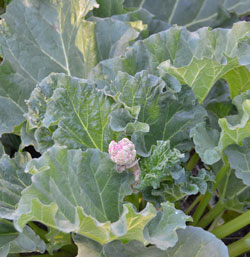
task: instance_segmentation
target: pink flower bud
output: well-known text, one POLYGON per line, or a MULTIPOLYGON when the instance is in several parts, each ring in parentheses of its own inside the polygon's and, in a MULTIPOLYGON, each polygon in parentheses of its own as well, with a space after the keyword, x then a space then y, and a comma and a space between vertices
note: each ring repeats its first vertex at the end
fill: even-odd
POLYGON ((128 139, 126 138, 124 138, 117 143, 113 140, 109 145, 109 152, 111 160, 117 164, 119 166, 124 166, 119 168, 121 171, 125 169, 127 165, 128 166, 131 165, 136 159, 136 152, 134 144, 128 139))

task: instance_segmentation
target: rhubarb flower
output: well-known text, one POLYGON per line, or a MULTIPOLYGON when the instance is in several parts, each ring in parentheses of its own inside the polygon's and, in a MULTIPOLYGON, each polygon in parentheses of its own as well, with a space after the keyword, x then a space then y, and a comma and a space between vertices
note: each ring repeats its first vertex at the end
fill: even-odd
POLYGON ((128 139, 126 138, 124 138, 117 143, 113 140, 109 145, 109 152, 111 160, 117 164, 117 170, 121 172, 122 171, 131 167, 131 166, 136 160, 136 152, 134 144, 128 139))

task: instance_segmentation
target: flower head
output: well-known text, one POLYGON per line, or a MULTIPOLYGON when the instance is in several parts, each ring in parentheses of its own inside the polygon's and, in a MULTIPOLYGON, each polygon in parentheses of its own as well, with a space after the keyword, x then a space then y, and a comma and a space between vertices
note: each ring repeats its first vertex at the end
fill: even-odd
POLYGON ((111 160, 117 164, 117 167, 118 171, 122 171, 126 168, 127 168, 133 163, 136 161, 136 152, 134 144, 128 139, 126 138, 124 138, 117 143, 113 140, 109 145, 109 152, 111 160))

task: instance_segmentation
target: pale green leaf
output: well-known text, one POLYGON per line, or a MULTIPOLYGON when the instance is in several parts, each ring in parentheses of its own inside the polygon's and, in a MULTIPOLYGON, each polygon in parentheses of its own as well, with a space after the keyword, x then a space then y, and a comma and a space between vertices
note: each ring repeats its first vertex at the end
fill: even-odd
POLYGON ((230 167, 235 170, 235 173, 236 177, 242 180, 244 184, 250 187, 250 137, 243 139, 242 146, 236 145, 235 144, 231 145, 226 148, 225 153, 228 157, 228 160, 230 164, 230 167))
POLYGON ((250 136, 250 92, 246 92, 248 93, 243 93, 233 99, 233 103, 234 103, 238 111, 238 114, 236 115, 229 116, 226 118, 219 119, 219 124, 222 130, 220 136, 218 147, 220 151, 222 151, 228 146, 232 144, 241 144, 243 139, 250 136))
POLYGON ((21 193, 25 188, 31 184, 31 178, 30 174, 25 174, 24 171, 26 165, 30 158, 29 154, 27 152, 26 154, 18 153, 13 160, 8 155, 3 155, 0 160, 0 217, 9 219, 13 219, 15 215, 15 211, 17 207, 19 201, 21 197, 21 193))
POLYGON ((93 240, 78 234, 74 235, 73 233, 73 239, 78 248, 78 254, 76 257, 88 256, 89 257, 100 257, 100 253, 102 252, 102 245, 93 240))
POLYGON ((230 90, 231 98, 233 98, 241 93, 246 91, 250 89, 250 73, 247 67, 242 66, 232 70, 223 76, 223 77, 227 82, 229 84, 230 90))
POLYGON ((8 7, 6 12, 3 16, 1 28, 0 39, 4 60, 0 68, 0 81, 1 85, 0 94, 1 102, 0 109, 1 117, 0 115, 1 126, 0 133, 10 132, 24 120, 23 115, 27 109, 25 102, 29 97, 31 92, 37 83, 52 72, 60 72, 81 78, 87 77, 89 71, 101 60, 119 55, 123 53, 131 41, 135 40, 139 34, 138 28, 134 29, 132 24, 109 18, 92 21, 83 20, 89 11, 98 6, 95 0, 65 0, 61 1, 49 0, 40 1, 38 0, 13 0, 8 7))
POLYGON ((132 7, 137 7, 145 9, 152 13, 158 20, 163 21, 169 24, 175 24, 185 26, 190 30, 194 30, 203 27, 207 26, 214 27, 220 27, 224 25, 228 21, 232 20, 232 13, 236 13, 238 16, 248 13, 250 4, 249 0, 238 0, 240 1, 228 0, 225 1, 221 0, 180 0, 176 1, 166 0, 157 0, 153 2, 150 0, 125 0, 125 6, 132 7))
POLYGON ((18 237, 18 233, 15 229, 11 222, 8 221, 3 219, 0 219, 0 247, 2 247, 9 243, 18 237))
POLYGON ((38 252, 42 253, 45 252, 46 248, 46 246, 44 242, 30 227, 26 226, 25 227, 22 233, 19 233, 18 237, 10 243, 10 248, 9 252, 12 253, 21 253, 34 252, 38 252))
POLYGON ((35 132, 35 137, 41 145, 43 150, 53 144, 52 139, 59 144, 68 146, 70 148, 97 148, 101 150, 107 150, 109 144, 111 140, 116 138, 116 133, 112 131, 109 125, 110 114, 116 107, 113 100, 109 97, 105 96, 103 92, 97 91, 94 86, 85 80, 75 78, 61 74, 54 74, 43 80, 32 93, 29 103, 29 111, 28 115, 29 123, 34 127, 39 126, 40 130, 35 132), (57 129, 52 129, 51 125, 58 125, 57 129), (47 127, 47 131, 43 126, 47 127), (53 134, 51 139, 52 132, 53 134))
POLYGON ((190 226, 185 229, 181 229, 177 231, 178 237, 178 242, 173 248, 169 248, 166 252, 166 257, 173 257, 171 256, 180 257, 209 257, 229 257, 227 248, 222 241, 218 239, 212 234, 200 228, 190 226))
POLYGON ((68 150, 64 148, 56 147, 52 147, 39 158, 30 162, 27 167, 27 171, 34 173, 31 186, 24 190, 17 210, 15 223, 17 228, 22 229, 27 222, 31 220, 35 220, 52 227, 68 233, 73 231, 97 241, 103 244, 117 238, 125 242, 132 239, 136 239, 144 242, 143 229, 147 222, 155 216, 155 208, 149 203, 145 209, 138 213, 134 209, 131 204, 122 205, 123 198, 133 190, 129 187, 134 181, 133 175, 126 172, 119 174, 116 170, 116 166, 109 158, 108 154, 102 153, 95 149, 89 149, 85 152, 78 150, 68 150))
POLYGON ((161 204, 162 210, 158 212, 156 217, 151 220, 146 226, 144 230, 144 235, 146 240, 155 245, 162 250, 165 250, 169 248, 174 246, 178 241, 177 230, 186 228, 186 221, 192 221, 192 218, 184 214, 182 211, 175 209, 174 205, 168 202, 166 202, 161 204))
POLYGON ((198 124, 191 130, 190 135, 193 139, 195 145, 195 149, 201 158, 201 160, 205 163, 209 165, 215 163, 221 159, 221 155, 219 151, 215 148, 218 144, 220 134, 218 130, 210 128, 205 124, 207 123, 202 123, 198 124))

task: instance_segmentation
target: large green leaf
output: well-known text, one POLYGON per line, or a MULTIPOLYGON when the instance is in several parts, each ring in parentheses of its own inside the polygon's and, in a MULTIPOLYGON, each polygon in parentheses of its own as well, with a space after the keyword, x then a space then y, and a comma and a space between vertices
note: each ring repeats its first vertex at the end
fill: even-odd
MULTIPOLYGON (((90 78, 111 82, 115 78, 119 70, 133 75, 142 70, 148 70, 149 73, 158 74, 157 67, 158 65, 162 75, 169 73, 177 77, 182 84, 188 84, 193 90, 199 101, 203 101, 216 81, 225 75, 229 76, 230 71, 246 65, 250 64, 249 51, 249 44, 247 40, 250 34, 250 24, 245 22, 241 22, 234 25, 232 29, 218 29, 212 30, 208 28, 204 28, 194 32, 188 32, 185 28, 175 27, 163 32, 153 35, 147 39, 135 43, 126 53, 124 57, 110 59, 102 62, 91 72, 90 78)), ((241 83, 239 85, 230 83, 231 88, 237 87, 242 88, 241 83)))
POLYGON ((132 241, 126 244, 122 244, 122 243, 118 241, 114 241, 108 244, 103 247, 103 253, 105 257, 114 257, 118 256, 123 257, 136 257, 134 256, 143 257, 174 257, 172 256, 179 257, 211 257, 209 256, 218 257, 228 257, 228 251, 226 246, 218 239, 212 234, 200 228, 192 227, 190 226, 185 229, 181 229, 177 231, 178 237, 178 241, 174 248, 170 248, 166 251, 163 251, 153 246, 147 247, 140 243, 136 241, 132 241))
POLYGON ((15 215, 15 211, 17 207, 19 201, 21 197, 21 193, 25 188, 31 184, 31 175, 24 173, 24 170, 28 161, 31 159, 28 153, 24 154, 18 153, 13 160, 8 155, 3 155, 0 160, 0 217, 9 219, 13 219, 15 215))
MULTIPOLYGON (((238 68, 242 65, 246 65, 250 64, 250 59, 247 53, 249 47, 249 43, 242 41, 250 35, 250 25, 247 23, 239 23, 234 25, 231 30, 226 30, 218 29, 212 31, 208 29, 202 29, 192 33, 187 33, 185 37, 187 42, 183 40, 179 40, 179 44, 174 52, 187 50, 186 58, 181 58, 177 55, 175 55, 175 59, 168 60, 162 63, 159 67, 162 73, 167 72, 175 76, 184 84, 188 84, 193 90, 200 102, 203 102, 208 93, 217 80, 221 78, 225 75, 229 76, 231 70, 238 68), (216 44, 212 43, 216 41, 216 44)), ((238 91, 240 91, 241 85, 235 84, 228 84, 232 87, 239 87, 238 91)))
POLYGON ((131 204, 122 205, 123 198, 133 190, 129 187, 134 181, 133 175, 126 172, 119 174, 116 170, 116 166, 110 159, 108 154, 100 152, 96 149, 89 149, 85 152, 78 150, 68 150, 64 148, 56 147, 52 147, 37 160, 33 160, 28 164, 27 169, 30 173, 33 173, 32 184, 23 192, 16 215, 15 223, 18 230, 22 229, 27 222, 31 220, 39 221, 46 225, 68 233, 74 231, 85 236, 93 239, 103 244, 117 238, 125 242, 132 239, 136 239, 145 242, 143 235, 144 226, 155 216, 155 208, 149 203, 145 209, 137 213, 131 204))
POLYGON ((231 145, 226 148, 225 153, 228 157, 228 160, 230 164, 230 167, 235 170, 235 175, 242 180, 244 184, 250 187, 250 137, 243 139, 242 146, 236 145, 231 145))
POLYGON ((61 1, 49 0, 42 1, 36 0, 13 0, 7 9, 7 11, 3 16, 3 22, 1 28, 0 40, 4 61, 0 68, 0 82, 1 86, 0 93, 1 100, 0 113, 1 128, 0 133, 12 131, 14 126, 19 125, 23 120, 23 114, 26 110, 25 100, 29 98, 31 92, 35 85, 52 72, 60 72, 75 76, 82 78, 87 76, 88 72, 101 60, 119 55, 125 50, 131 40, 136 39, 139 34, 138 28, 133 29, 132 24, 108 18, 104 19, 97 19, 94 21, 87 21, 83 19, 89 11, 98 6, 95 0, 65 0, 61 1))
MULTIPOLYGON (((188 150, 192 145, 189 136, 190 129, 197 123, 201 122, 206 114, 205 110, 198 104, 192 91, 187 87, 183 87, 179 93, 175 94, 171 91, 170 87, 159 78, 151 75, 143 71, 133 77, 125 73, 119 73, 115 81, 111 84, 109 89, 106 88, 106 94, 113 95, 129 110, 136 113, 136 121, 150 125, 150 133, 137 132, 133 133, 132 138, 133 141, 136 145, 136 149, 140 155, 147 156, 152 145, 156 143, 157 140, 170 140, 171 147, 175 147, 181 150, 188 150), (119 92, 125 93, 120 95, 119 92)), ((126 130, 126 115, 118 115, 122 111, 118 110, 116 116, 116 111, 112 113, 111 126, 113 129, 119 131, 126 130)))
POLYGON ((238 15, 246 14, 249 12, 249 8, 250 4, 249 0, 243 0, 235 1, 229 0, 225 1, 221 0, 212 0, 214 1, 206 0, 191 0, 193 1, 185 0, 172 1, 170 0, 158 0, 154 1, 148 0, 125 0, 125 6, 130 7, 137 7, 145 9, 152 13, 156 18, 167 23, 172 24, 182 25, 188 27, 189 30, 194 30, 203 27, 207 26, 214 27, 220 27, 224 25, 224 23, 230 21, 232 17, 231 13, 235 13, 238 15))
POLYGON ((102 151, 107 149, 109 144, 112 139, 116 139, 116 134, 111 129, 109 125, 110 114, 116 107, 112 99, 104 95, 104 93, 97 91, 92 84, 89 84, 88 81, 67 76, 63 74, 53 74, 41 82, 32 93, 29 103, 29 111, 28 116, 31 126, 40 126, 40 132, 35 132, 35 137, 41 139, 41 136, 50 139, 45 146, 51 146, 51 126, 56 124, 58 127, 53 134, 52 137, 58 144, 65 145, 71 148, 97 148, 102 151), (46 133, 44 126, 49 129, 46 133))

